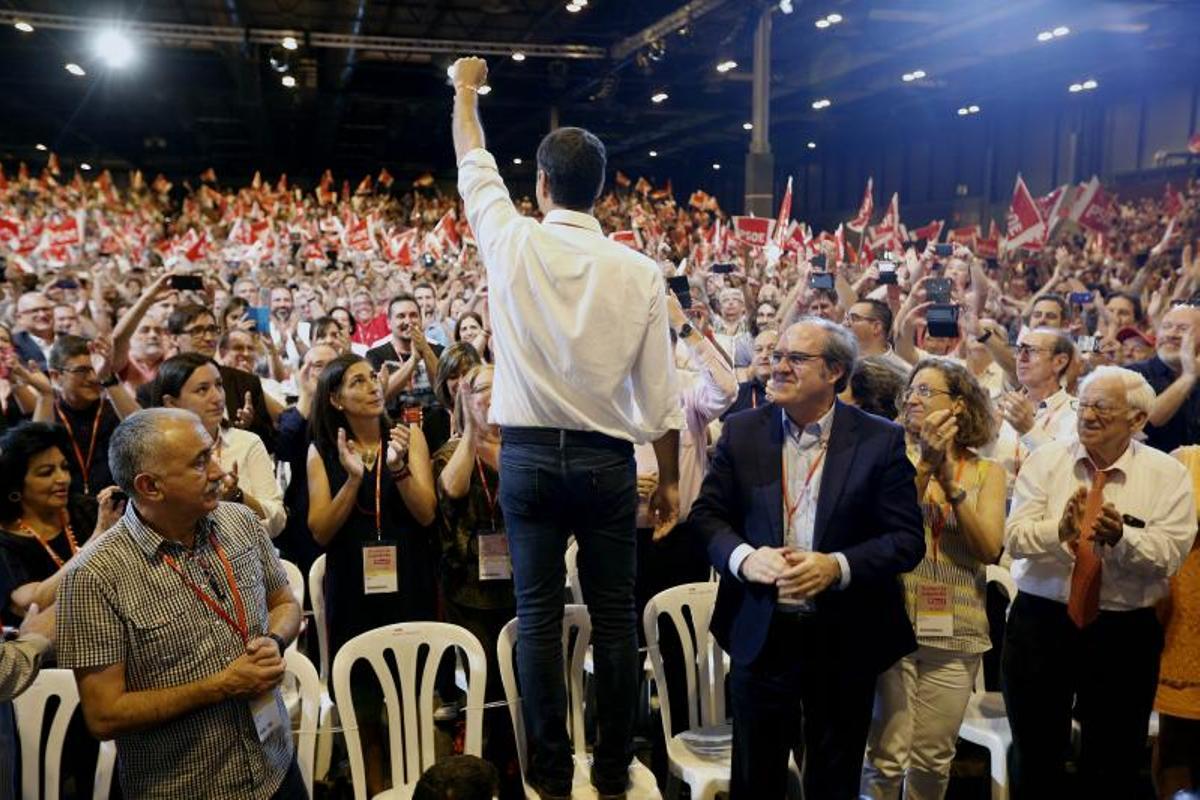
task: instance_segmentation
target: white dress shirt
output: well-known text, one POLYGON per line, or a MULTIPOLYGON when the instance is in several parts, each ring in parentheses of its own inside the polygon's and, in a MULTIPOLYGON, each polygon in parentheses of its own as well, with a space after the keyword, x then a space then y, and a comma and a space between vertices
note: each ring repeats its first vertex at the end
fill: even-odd
MULTIPOLYGON (((826 454, 836 403, 820 418, 801 429, 792 422, 782 408, 784 437, 782 457, 786 466, 786 482, 783 495, 784 545, 803 552, 813 552, 815 520, 826 454), (793 510, 789 505, 793 500, 796 504, 793 510)), ((736 547, 729 557, 729 571, 736 576, 741 577, 740 568, 744 560, 754 552, 754 547, 745 543, 736 547)), ((848 562, 841 552, 830 554, 838 561, 841 571, 841 579, 838 588, 845 588, 850 583, 850 570, 848 562)))
MULTIPOLYGON (((1195 500, 1189 473, 1178 460, 1135 440, 1111 467, 1103 493, 1104 502, 1113 504, 1119 513, 1144 521, 1144 528, 1125 523, 1121 540, 1113 547, 1096 545, 1102 561, 1100 608, 1107 610, 1131 610, 1151 606, 1168 593, 1168 578, 1179 569, 1194 540, 1197 524, 1195 500)), ((1013 556, 1012 574, 1020 591, 1063 603, 1068 599, 1075 555, 1070 546, 1062 543, 1058 535, 1059 521, 1068 500, 1080 487, 1090 487, 1091 462, 1083 445, 1077 440, 1047 443, 1032 453, 1019 474, 1006 530, 1006 550, 1013 556)))
POLYGON ((1001 422, 996 440, 978 451, 981 456, 995 460, 1002 464, 1010 478, 1009 486, 1033 451, 1050 442, 1075 440, 1077 435, 1077 408, 1076 399, 1061 389, 1035 406, 1033 427, 1026 434, 1020 434, 1005 419, 1001 422))
POLYGON ((279 534, 285 525, 287 517, 281 489, 276 476, 275 466, 258 435, 241 429, 230 427, 222 430, 217 451, 218 462, 224 471, 231 471, 236 463, 238 471, 238 485, 245 493, 254 497, 266 513, 266 518, 260 520, 268 535, 273 538, 279 534))
POLYGON ((520 214, 514 206, 492 155, 480 147, 465 155, 459 165, 459 189, 487 271, 490 316, 496 344, 490 420, 493 424, 594 431, 632 442, 651 441, 683 425, 667 323, 664 279, 654 261, 604 236, 597 220, 591 215, 560 209, 549 212, 542 223, 520 214))

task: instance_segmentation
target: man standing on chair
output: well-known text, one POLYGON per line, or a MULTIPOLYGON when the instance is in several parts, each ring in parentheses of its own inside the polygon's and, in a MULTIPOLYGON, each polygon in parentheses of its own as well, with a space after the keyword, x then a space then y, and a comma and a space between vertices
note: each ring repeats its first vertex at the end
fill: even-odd
POLYGON ((917 647, 897 576, 918 565, 926 549, 913 468, 906 455, 902 428, 838 401, 856 362, 857 348, 853 333, 825 319, 806 316, 785 331, 770 356, 772 402, 727 418, 690 521, 722 576, 710 629, 731 658, 730 692, 733 721, 731 800, 777 799, 785 796, 789 752, 803 768, 805 797, 844 800, 857 797, 877 675, 917 647))
POLYGON ((591 211, 605 181, 605 146, 586 130, 565 127, 549 133, 537 147, 537 194, 544 221, 522 216, 512 203, 493 156, 485 149, 476 98, 488 75, 484 60, 460 59, 451 70, 455 93, 453 131, 461 195, 487 271, 496 358, 490 420, 502 426, 500 501, 511 552, 519 628, 517 658, 523 711, 533 750, 529 780, 543 798, 569 796, 575 771, 567 729, 561 641, 567 536, 573 532, 578 542, 581 586, 591 615, 598 706, 592 781, 601 797, 623 797, 627 787, 638 684, 635 596, 636 482, 633 442, 655 441, 660 484, 651 501, 656 527, 669 531, 677 518, 679 430, 683 423, 670 343, 663 276, 654 261, 606 238, 591 211))

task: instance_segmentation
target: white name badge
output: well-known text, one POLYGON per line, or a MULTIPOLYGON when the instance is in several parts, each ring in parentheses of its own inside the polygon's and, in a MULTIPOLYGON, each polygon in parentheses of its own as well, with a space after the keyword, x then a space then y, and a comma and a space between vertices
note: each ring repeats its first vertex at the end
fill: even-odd
POLYGON ((477 534, 479 554, 479 577, 480 581, 499 580, 511 580, 512 576, 511 558, 506 534, 489 532, 485 533, 481 531, 477 534))
POLYGON ((374 545, 368 545, 363 547, 363 574, 365 595, 398 592, 397 547, 392 543, 379 543, 374 545))
POLYGON ((917 607, 916 636, 945 637, 953 636, 953 607, 950 594, 950 589, 947 585, 932 583, 920 583, 917 587, 917 607))
POLYGON ((266 743, 270 737, 280 730, 285 728, 286 723, 276 697, 276 692, 272 690, 250 700, 250 706, 260 743, 266 743))

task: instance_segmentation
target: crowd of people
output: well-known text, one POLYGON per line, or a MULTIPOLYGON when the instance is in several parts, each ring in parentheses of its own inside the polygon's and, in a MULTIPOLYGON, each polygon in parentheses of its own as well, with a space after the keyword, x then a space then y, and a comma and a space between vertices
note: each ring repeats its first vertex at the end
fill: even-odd
MULTIPOLYGON (((497 640, 506 622, 519 618, 517 659, 532 785, 545 797, 569 796, 573 770, 560 675, 564 550, 573 534, 592 625, 598 704, 593 781, 602 797, 624 794, 639 693, 638 619, 654 592, 691 581, 720 580, 711 630, 731 658, 732 797, 782 797, 792 754, 811 798, 944 796, 960 728, 986 652, 1000 647, 1004 695, 1014 737, 1013 797, 1064 797, 1073 721, 1080 727, 1075 777, 1086 796, 1137 797, 1151 710, 1160 716, 1153 771, 1158 796, 1200 787, 1200 583, 1195 492, 1199 490, 1200 181, 1140 202, 1120 202, 1103 230, 1061 221, 1031 245, 987 253, 971 238, 896 241, 876 251, 837 232, 752 245, 706 193, 687 198, 620 175, 603 195, 604 147, 587 132, 562 128, 539 147, 537 198, 512 200, 484 141, 473 97, 487 70, 473 59, 457 72, 454 129, 460 197, 439 191, 426 176, 401 193, 386 172, 337 191, 328 172, 312 193, 259 179, 237 190, 219 187, 211 170, 180 191, 164 178, 59 182, 57 166, 0 179, 0 252, 6 257, 0 347, 0 612, 14 639, 0 650, 0 699, 12 698, 48 663, 76 670, 86 728, 72 742, 115 738, 126 796, 305 797, 278 688, 302 616, 279 559, 307 570, 324 553, 330 660, 356 635, 397 622, 442 619, 470 630, 488 652, 488 701, 500 700, 497 640), (1002 641, 988 622, 988 568, 999 566, 1017 583, 1002 641)), ((356 673, 351 694, 365 750, 369 795, 390 787, 386 711, 378 685, 356 673)), ((488 716, 485 752, 511 789, 521 784, 506 710, 488 716)), ((0 704, 0 795, 10 788, 14 722, 9 703, 0 704)), ((451 670, 436 685, 440 719, 460 710, 451 670)))

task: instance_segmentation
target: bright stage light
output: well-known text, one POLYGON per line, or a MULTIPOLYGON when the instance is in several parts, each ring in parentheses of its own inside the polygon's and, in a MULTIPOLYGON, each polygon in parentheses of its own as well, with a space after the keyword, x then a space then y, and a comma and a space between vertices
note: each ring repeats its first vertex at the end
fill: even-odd
POLYGON ((93 42, 93 53, 111 69, 122 69, 130 65, 136 59, 136 49, 134 43, 127 34, 115 28, 107 28, 98 32, 93 42))

